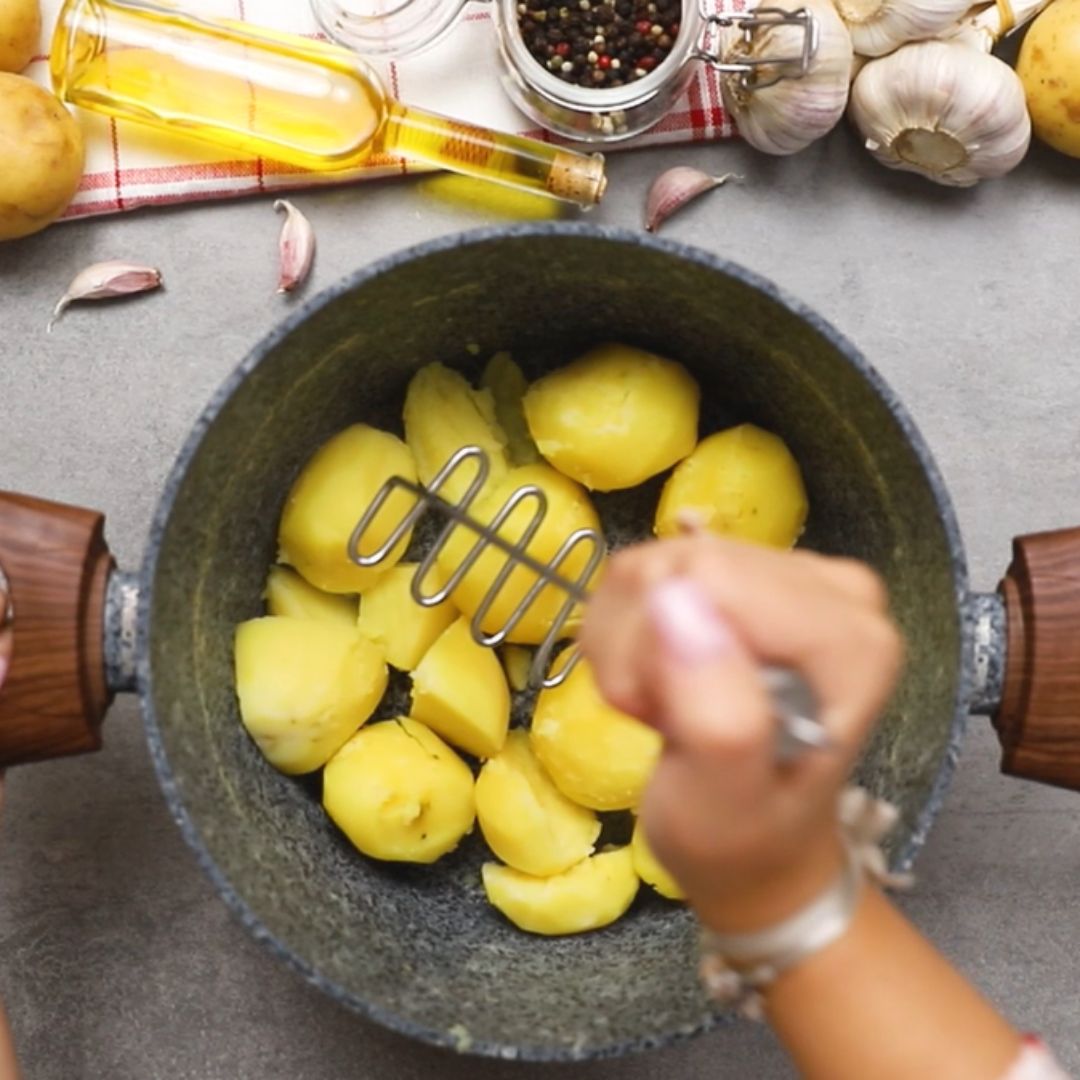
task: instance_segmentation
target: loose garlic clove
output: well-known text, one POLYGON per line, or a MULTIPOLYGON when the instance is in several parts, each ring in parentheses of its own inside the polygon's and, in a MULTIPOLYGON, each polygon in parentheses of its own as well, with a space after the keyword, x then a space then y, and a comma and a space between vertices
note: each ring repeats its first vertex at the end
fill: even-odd
POLYGON ((272 208, 277 212, 284 211, 286 216, 279 239, 279 276, 278 293, 290 292, 302 285, 310 272, 315 250, 315 236, 313 228, 305 215, 286 199, 277 199, 272 208))
MULTIPOLYGON (((740 134, 754 148, 777 156, 795 153, 829 132, 841 118, 847 103, 854 49, 847 29, 828 0, 785 0, 780 4, 768 4, 769 8, 793 12, 805 7, 818 24, 818 47, 805 76, 789 75, 757 89, 740 74, 725 74, 720 81, 724 106, 735 119, 740 134)), ((727 64, 752 59, 799 55, 803 48, 806 30, 793 24, 754 29, 748 42, 744 30, 737 26, 720 31, 719 58, 727 64)), ((759 67, 757 80, 764 84, 779 73, 772 65, 759 67)))
POLYGON ((1009 66, 993 56, 957 42, 932 41, 907 44, 889 56, 867 63, 852 87, 850 114, 872 155, 889 168, 915 172, 944 185, 968 187, 983 179, 1005 175, 1023 159, 1030 143, 1031 127, 1021 81, 1009 66))
POLYGON ((856 52, 868 57, 878 57, 888 54, 904 43, 932 38, 959 20, 970 8, 972 0, 834 0, 837 12, 847 26, 856 52))

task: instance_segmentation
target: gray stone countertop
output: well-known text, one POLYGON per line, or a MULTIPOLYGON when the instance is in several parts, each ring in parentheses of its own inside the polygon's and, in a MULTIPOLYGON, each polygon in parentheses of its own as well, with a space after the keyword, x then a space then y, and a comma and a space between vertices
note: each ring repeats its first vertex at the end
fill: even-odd
MULTIPOLYGON (((1080 164, 1037 150, 1013 177, 967 193, 941 189, 881 169, 842 131, 792 160, 770 160, 735 144, 612 156, 610 195, 591 221, 637 227, 648 182, 661 168, 679 162, 745 174, 745 184, 714 191, 671 221, 664 232, 746 264, 814 306, 858 344, 899 392, 936 453, 958 509, 976 588, 992 588, 1007 564, 1012 535, 1080 521, 1080 164)), ((768 1031, 744 1024, 641 1058, 568 1067, 524 1066, 454 1057, 388 1034, 337 1007, 280 966, 233 922, 179 837, 157 792, 134 701, 122 698, 112 709, 101 755, 13 771, 8 777, 0 850, 0 984, 29 1080, 323 1080, 331 1077, 604 1080, 772 1078, 792 1072, 768 1031)), ((0 486, 102 509, 120 565, 136 566, 164 477, 194 418, 231 367, 289 308, 275 293, 277 217, 261 198, 65 224, 0 249, 0 486), (166 292, 131 302, 71 309, 50 338, 43 332, 51 305, 76 270, 107 257, 149 262, 164 270, 166 292)), ((985 721, 973 721, 951 794, 918 866, 920 886, 903 905, 921 928, 1020 1025, 1045 1034, 1069 1068, 1080 1069, 1080 797, 999 777, 996 748, 985 721)), ((318 230, 319 249, 311 291, 378 256, 443 233, 500 221, 496 213, 450 204, 423 181, 392 181, 295 196, 318 230)))

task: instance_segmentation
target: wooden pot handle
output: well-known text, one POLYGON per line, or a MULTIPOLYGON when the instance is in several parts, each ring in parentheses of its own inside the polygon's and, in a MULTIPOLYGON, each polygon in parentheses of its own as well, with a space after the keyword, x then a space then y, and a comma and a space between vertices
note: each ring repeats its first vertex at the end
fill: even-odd
POLYGON ((91 511, 0 491, 0 568, 5 574, 12 607, 12 650, 8 673, 0 692, 0 768, 98 749, 101 744, 100 727, 111 697, 106 682, 104 664, 104 612, 107 581, 115 565, 103 537, 104 516, 91 511))
POLYGON ((1007 627, 1007 653, 1001 706, 993 719, 1003 749, 1002 772, 1080 791, 1080 528, 1021 536, 1014 541, 1012 562, 999 588, 1005 604, 1007 627))

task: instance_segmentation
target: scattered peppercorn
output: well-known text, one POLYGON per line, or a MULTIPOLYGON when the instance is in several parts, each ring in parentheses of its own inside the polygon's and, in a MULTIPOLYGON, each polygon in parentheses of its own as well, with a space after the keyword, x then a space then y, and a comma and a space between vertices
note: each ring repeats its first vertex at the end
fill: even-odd
POLYGON ((682 0, 581 0, 564 7, 565 0, 523 0, 517 7, 519 29, 527 49, 539 63, 565 81, 600 88, 618 87, 646 76, 666 60, 670 54, 679 31, 682 0))

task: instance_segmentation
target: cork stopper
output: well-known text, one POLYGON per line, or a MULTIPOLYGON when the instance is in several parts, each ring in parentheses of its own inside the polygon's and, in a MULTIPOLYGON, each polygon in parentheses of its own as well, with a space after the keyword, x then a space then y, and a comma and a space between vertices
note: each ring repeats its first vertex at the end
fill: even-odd
POLYGON ((585 155, 571 151, 561 150, 556 152, 547 181, 547 190, 554 197, 579 204, 584 207, 590 207, 599 203, 606 189, 607 179, 604 170, 604 159, 602 154, 585 155))

